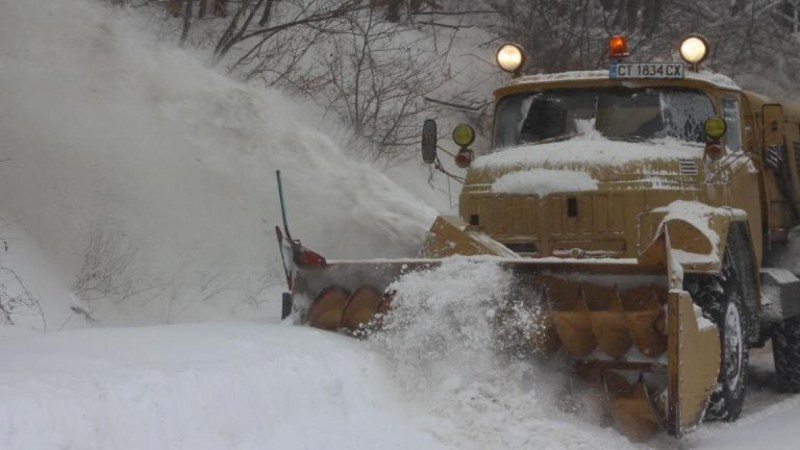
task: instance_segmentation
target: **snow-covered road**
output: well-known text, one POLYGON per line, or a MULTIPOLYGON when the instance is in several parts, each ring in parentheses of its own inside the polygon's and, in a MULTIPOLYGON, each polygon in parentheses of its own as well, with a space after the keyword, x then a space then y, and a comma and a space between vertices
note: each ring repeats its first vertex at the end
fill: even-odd
POLYGON ((0 448, 13 449, 67 448, 71 449, 244 448, 281 449, 328 448, 351 449, 384 448, 389 449, 441 447, 431 435, 416 428, 410 415, 386 387, 385 376, 375 356, 362 350, 356 341, 306 328, 259 323, 234 323, 143 328, 105 329, 3 338, 0 345, 0 448))
MULTIPOLYGON (((522 396, 509 368, 500 368, 501 381, 494 392, 486 385, 454 382, 431 402, 407 395, 391 371, 398 369, 367 343, 308 328, 275 323, 249 322, 134 328, 98 329, 46 334, 16 334, 2 336, 0 350, 0 448, 17 449, 67 448, 72 449, 210 448, 279 449, 420 449, 465 448, 518 449, 532 448, 581 449, 635 447, 611 429, 597 427, 577 417, 551 412, 535 386, 529 386, 528 399, 540 399, 528 404, 530 421, 515 417, 512 399, 499 393, 503 388, 522 396)), ((800 410, 800 397, 784 397, 765 388, 753 389, 747 413, 737 424, 709 424, 678 442, 663 435, 648 443, 656 448, 754 448, 766 443, 773 449, 795 448, 800 410)), ((755 372, 761 374, 761 363, 757 356, 755 372)))

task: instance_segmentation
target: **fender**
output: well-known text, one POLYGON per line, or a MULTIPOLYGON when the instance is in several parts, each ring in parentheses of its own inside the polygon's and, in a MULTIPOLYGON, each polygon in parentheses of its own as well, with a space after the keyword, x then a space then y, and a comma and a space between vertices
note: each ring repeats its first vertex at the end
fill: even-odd
MULTIPOLYGON (((754 314, 760 310, 760 279, 753 245, 754 239, 750 231, 747 214, 743 210, 727 207, 713 207, 697 202, 676 201, 664 208, 657 208, 642 215, 640 225, 646 222, 658 223, 655 234, 640 254, 639 259, 646 261, 668 251, 673 270, 685 274, 723 275, 723 258, 730 244, 734 242, 741 242, 745 243, 729 250, 736 253, 731 260, 744 288, 745 303, 754 314)), ((682 277, 677 282, 682 283, 682 277)))
POLYGON ((665 207, 655 208, 639 216, 641 256, 651 253, 654 244, 668 234, 669 247, 675 262, 680 265, 685 273, 722 274, 722 259, 728 244, 728 234, 734 222, 746 226, 747 238, 751 252, 753 250, 745 211, 728 207, 714 207, 699 202, 678 200, 665 207), (650 236, 645 234, 648 229, 656 231, 650 236))

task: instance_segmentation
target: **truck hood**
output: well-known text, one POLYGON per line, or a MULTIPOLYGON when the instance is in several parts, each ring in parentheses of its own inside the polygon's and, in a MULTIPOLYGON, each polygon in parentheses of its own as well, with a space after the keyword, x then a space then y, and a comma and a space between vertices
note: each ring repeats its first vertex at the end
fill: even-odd
POLYGON ((691 145, 674 141, 652 142, 638 142, 614 141, 600 138, 586 139, 575 138, 570 140, 509 148, 477 158, 467 175, 465 191, 490 191, 506 193, 546 195, 551 192, 565 192, 597 189, 601 182, 606 188, 617 184, 621 188, 664 187, 677 186, 698 181, 702 171, 703 148, 699 145, 691 145))

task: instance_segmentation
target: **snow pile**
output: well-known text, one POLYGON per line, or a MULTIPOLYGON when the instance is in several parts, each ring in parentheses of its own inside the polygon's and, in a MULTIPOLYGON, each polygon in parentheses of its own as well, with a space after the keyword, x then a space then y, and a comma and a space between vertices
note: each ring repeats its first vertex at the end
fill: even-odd
POLYGON ((410 273, 390 286, 397 291, 392 310, 386 318, 384 330, 370 340, 370 345, 387 358, 389 370, 404 396, 429 414, 419 424, 440 439, 460 449, 525 449, 631 448, 631 443, 612 429, 604 429, 587 422, 587 417, 578 417, 557 408, 569 368, 558 360, 546 364, 517 358, 498 350, 505 344, 497 338, 494 324, 501 308, 511 295, 511 276, 492 260, 473 260, 455 257, 445 260, 441 266, 430 271, 410 273))
POLYGON ((0 90, 4 96, 0 115, 0 217, 10 249, 3 257, 2 266, 19 268, 20 275, 55 324, 63 324, 72 314, 67 307, 78 304, 70 291, 81 273, 89 283, 81 298, 108 298, 116 305, 80 304, 105 323, 156 323, 276 312, 282 276, 273 230, 280 218, 275 185, 275 169, 283 172, 293 234, 324 255, 346 258, 414 255, 436 213, 369 166, 353 161, 320 128, 317 112, 302 107, 274 91, 238 84, 209 70, 180 50, 153 46, 112 11, 87 1, 49 2, 34 7, 24 2, 0 0, 0 90), (26 259, 40 250, 52 262, 54 273, 45 274, 26 259), (41 287, 57 278, 60 289, 41 287))
POLYGON ((411 415, 392 393, 376 356, 364 351, 358 341, 308 328, 239 323, 140 328, 86 330, 35 336, 4 337, 0 342, 3 364, 0 368, 0 447, 7 449, 73 448, 78 449, 340 449, 365 450, 369 449, 446 448, 427 433, 416 429, 411 415))
POLYGON ((509 294, 512 277, 495 262, 469 259, 464 257, 454 257, 446 260, 441 266, 429 271, 412 272, 402 277, 386 289, 397 293, 383 328, 374 338, 381 351, 404 367, 425 368, 432 371, 440 369, 444 372, 413 381, 410 387, 417 388, 420 384, 439 384, 453 372, 450 368, 451 364, 459 365, 466 360, 475 362, 479 358, 491 358, 493 346, 492 319, 496 309, 509 294))
POLYGON ((492 191, 500 193, 546 196, 554 192, 573 192, 597 190, 598 182, 589 174, 585 172, 565 170, 532 169, 527 171, 518 171, 501 176, 492 185, 492 191))
POLYGON ((666 140, 658 143, 648 142, 637 143, 609 140, 598 134, 580 135, 570 140, 539 144, 525 145, 503 149, 502 151, 477 158, 473 165, 474 169, 492 169, 513 166, 536 166, 540 167, 574 169, 581 167, 600 166, 612 166, 625 170, 625 165, 635 163, 664 161, 680 159, 697 159, 703 156, 702 147, 666 140))

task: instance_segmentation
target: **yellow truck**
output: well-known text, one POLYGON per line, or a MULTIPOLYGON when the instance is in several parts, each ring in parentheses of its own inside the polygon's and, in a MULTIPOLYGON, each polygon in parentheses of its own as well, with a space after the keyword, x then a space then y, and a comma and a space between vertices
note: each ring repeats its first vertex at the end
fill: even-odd
MULTIPOLYGON (((610 70, 522 76, 525 56, 519 45, 507 44, 497 52, 497 64, 515 77, 495 92, 495 113, 491 149, 477 159, 470 148, 476 133, 467 125, 458 126, 452 136, 460 147, 455 163, 467 169, 459 204, 459 217, 438 217, 419 258, 387 261, 329 261, 278 231, 290 291, 284 295, 284 317, 293 312, 299 322, 325 329, 354 331, 377 327, 390 310, 394 293, 385 288, 404 273, 432 268, 451 255, 490 255, 516 278, 519 286, 498 317, 524 310, 536 311, 535 329, 512 330, 520 348, 543 357, 569 357, 576 378, 595 388, 617 428, 634 440, 645 440, 660 429, 679 437, 709 419, 732 421, 739 417, 746 394, 748 351, 772 341, 778 384, 787 391, 800 392, 800 282, 791 263, 791 230, 800 223, 800 104, 774 100, 740 88, 727 77, 697 70, 710 49, 704 37, 690 34, 678 47, 684 62, 630 62, 625 38, 616 35, 609 40, 610 70)), ((436 122, 427 121, 423 128, 422 159, 444 171, 437 154, 436 122)))

